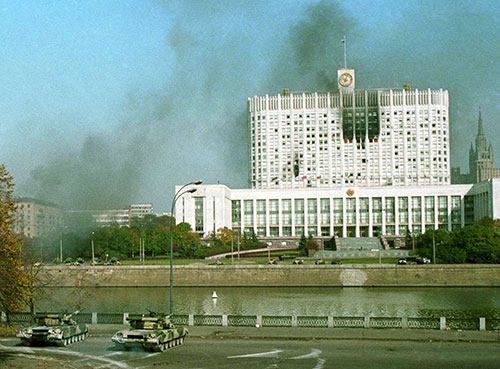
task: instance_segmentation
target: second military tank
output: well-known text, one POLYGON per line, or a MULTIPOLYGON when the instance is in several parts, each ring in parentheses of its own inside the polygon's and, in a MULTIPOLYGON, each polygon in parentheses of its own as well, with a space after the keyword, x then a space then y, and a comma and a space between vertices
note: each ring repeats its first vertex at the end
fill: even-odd
POLYGON ((147 350, 154 351, 164 351, 169 348, 183 344, 188 334, 188 330, 183 327, 175 327, 171 321, 169 315, 161 314, 151 312, 147 314, 133 315, 126 318, 130 325, 130 328, 118 332, 112 337, 112 341, 125 349, 128 349, 135 346, 141 346, 147 350))
POLYGON ((71 314, 63 313, 39 313, 35 314, 35 325, 22 329, 17 335, 25 345, 44 344, 56 344, 60 346, 65 346, 77 342, 82 341, 86 338, 88 331, 86 324, 78 323, 72 319, 72 316, 78 314, 79 310, 71 314))

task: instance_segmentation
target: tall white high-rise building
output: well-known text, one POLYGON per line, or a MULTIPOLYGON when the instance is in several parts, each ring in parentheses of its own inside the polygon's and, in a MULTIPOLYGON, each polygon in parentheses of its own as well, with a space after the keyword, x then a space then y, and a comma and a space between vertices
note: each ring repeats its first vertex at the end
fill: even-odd
POLYGON ((338 71, 338 91, 324 93, 310 92, 291 93, 285 89, 281 95, 248 98, 249 158, 249 189, 231 189, 221 185, 209 185, 197 186, 197 192, 185 194, 176 209, 176 220, 190 223, 195 231, 204 236, 222 227, 228 227, 239 233, 253 232, 261 237, 285 239, 309 235, 327 237, 374 237, 382 235, 396 239, 434 229, 452 230, 476 222, 484 216, 500 218, 500 179, 492 179, 474 184, 450 185, 450 129, 448 92, 444 90, 411 90, 409 86, 399 89, 355 89, 355 71, 345 68, 338 71))
POLYGON ((445 185, 450 183, 449 108, 448 91, 440 90, 381 89, 355 90, 355 77, 353 69, 340 69, 338 73, 339 92, 333 93, 290 93, 284 89, 284 94, 248 98, 248 122, 250 138, 249 159, 250 167, 249 180, 252 188, 275 188, 336 187, 344 185, 359 186, 384 186, 445 185))

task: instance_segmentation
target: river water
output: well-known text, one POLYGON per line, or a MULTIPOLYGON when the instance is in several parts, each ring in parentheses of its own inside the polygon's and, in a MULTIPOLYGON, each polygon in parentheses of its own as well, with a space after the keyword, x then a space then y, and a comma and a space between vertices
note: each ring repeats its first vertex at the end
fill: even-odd
MULTIPOLYGON (((500 318, 500 288, 333 288, 329 287, 317 288, 237 287, 216 288, 217 299, 212 298, 213 289, 202 287, 179 287, 174 289, 175 314, 282 315, 329 316, 387 316, 432 317, 444 316, 457 317, 479 317, 500 318)), ((112 288, 101 287, 80 289, 68 288, 45 288, 37 306, 37 311, 56 311, 84 306, 86 312, 111 313, 120 313, 125 312, 138 313, 150 309, 156 311, 168 311, 169 297, 169 288, 112 288)))

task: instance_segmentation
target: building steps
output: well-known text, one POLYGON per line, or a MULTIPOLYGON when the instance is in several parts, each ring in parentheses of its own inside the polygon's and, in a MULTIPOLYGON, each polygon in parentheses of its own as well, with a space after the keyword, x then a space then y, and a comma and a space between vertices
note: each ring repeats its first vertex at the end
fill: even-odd
POLYGON ((370 251, 374 249, 378 249, 382 246, 379 238, 375 237, 359 237, 355 238, 353 237, 349 238, 339 238, 339 242, 340 246, 339 250, 346 251, 370 251))

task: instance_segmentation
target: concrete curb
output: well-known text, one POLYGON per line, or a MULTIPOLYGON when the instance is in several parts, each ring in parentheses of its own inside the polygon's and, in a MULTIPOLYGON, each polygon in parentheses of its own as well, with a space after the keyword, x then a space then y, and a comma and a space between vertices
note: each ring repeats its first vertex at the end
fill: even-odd
MULTIPOLYGON (((494 331, 450 331, 410 329, 375 329, 353 328, 298 328, 264 327, 259 328, 249 327, 219 327, 197 326, 188 328, 190 332, 190 337, 199 339, 238 340, 293 340, 297 341, 320 340, 354 340, 408 342, 460 342, 483 343, 495 343, 500 344, 500 332, 494 331)), ((91 336, 107 336, 127 327, 123 325, 88 325, 91 336)))

